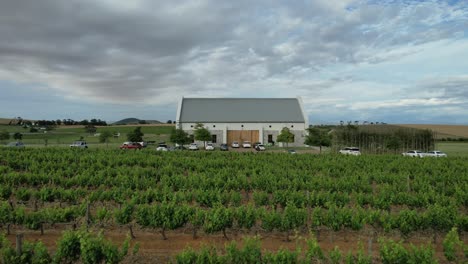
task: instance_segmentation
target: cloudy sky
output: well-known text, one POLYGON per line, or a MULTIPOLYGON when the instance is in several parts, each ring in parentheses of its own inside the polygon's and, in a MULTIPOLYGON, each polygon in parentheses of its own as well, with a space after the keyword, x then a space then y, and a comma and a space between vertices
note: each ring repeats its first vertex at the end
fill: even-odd
POLYGON ((128 1, 99 0, 0 0, 0 117, 21 117, 30 119, 99 118, 110 121, 130 117, 164 120, 175 118, 179 97, 302 97, 311 123, 337 123, 341 120, 363 120, 393 123, 431 123, 468 124, 468 1, 442 0, 326 0, 294 1, 249 0, 221 1, 217 0, 171 1, 138 0, 128 1))

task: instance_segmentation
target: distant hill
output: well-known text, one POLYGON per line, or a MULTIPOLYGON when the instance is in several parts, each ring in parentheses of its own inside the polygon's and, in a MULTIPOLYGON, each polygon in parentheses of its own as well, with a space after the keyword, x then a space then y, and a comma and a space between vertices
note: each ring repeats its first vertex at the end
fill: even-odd
POLYGON ((136 118, 128 118, 112 123, 112 125, 129 125, 140 124, 144 121, 147 124, 161 124, 161 122, 157 120, 143 120, 136 118))
MULTIPOLYGON (((17 124, 18 120, 19 119, 13 118, 0 118, 0 125, 8 125, 13 124, 13 125, 17 124)), ((28 121, 33 122, 34 120, 27 119, 23 119, 22 119, 24 123, 24 121, 28 121)))

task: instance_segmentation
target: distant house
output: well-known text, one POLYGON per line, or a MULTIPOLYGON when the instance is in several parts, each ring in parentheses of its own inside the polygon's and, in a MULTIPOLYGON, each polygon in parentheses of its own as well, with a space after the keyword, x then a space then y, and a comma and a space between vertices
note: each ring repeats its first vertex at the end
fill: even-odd
POLYGON ((308 120, 303 107, 302 101, 300 97, 296 98, 183 98, 179 102, 176 120, 176 127, 180 128, 192 135, 197 123, 201 123, 212 133, 212 142, 216 144, 226 143, 230 144, 234 141, 242 142, 246 141, 255 142, 260 142, 264 144, 272 143, 276 143, 278 135, 285 126, 294 134, 294 143, 288 144, 291 146, 300 146, 304 145, 305 130, 308 126, 308 120))

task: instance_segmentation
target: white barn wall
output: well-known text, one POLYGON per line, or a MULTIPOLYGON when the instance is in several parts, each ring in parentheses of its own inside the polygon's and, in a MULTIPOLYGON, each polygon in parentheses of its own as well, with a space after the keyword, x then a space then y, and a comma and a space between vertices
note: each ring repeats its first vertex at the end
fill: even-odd
MULTIPOLYGON (((295 135, 295 142, 288 145, 291 146, 303 146, 304 144, 305 130, 306 128, 304 123, 203 123, 204 127, 208 129, 212 134, 216 134, 217 138, 217 143, 214 145, 218 146, 223 143, 227 143, 227 130, 259 130, 259 141, 265 144, 267 143, 269 134, 273 135, 273 141, 277 142, 277 137, 283 128, 285 127, 289 128, 291 132, 295 135)), ((182 123, 181 126, 183 130, 188 132, 189 134, 193 134, 194 129, 198 123, 182 123)), ((203 142, 199 141, 195 141, 198 145, 202 146, 203 142)))

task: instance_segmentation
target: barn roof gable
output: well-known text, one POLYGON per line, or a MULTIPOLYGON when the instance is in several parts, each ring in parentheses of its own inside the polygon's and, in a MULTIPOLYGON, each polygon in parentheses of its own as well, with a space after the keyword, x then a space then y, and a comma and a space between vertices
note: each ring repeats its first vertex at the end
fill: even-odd
POLYGON ((298 98, 183 98, 178 110, 180 111, 179 122, 184 123, 197 123, 255 123, 259 122, 282 123, 305 123, 305 118, 298 98))

